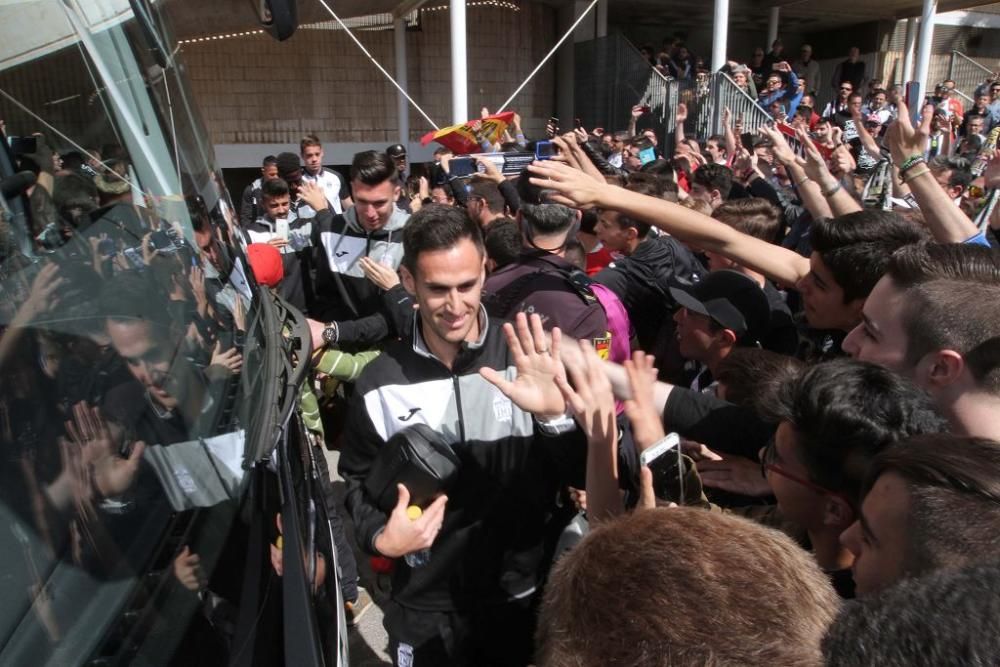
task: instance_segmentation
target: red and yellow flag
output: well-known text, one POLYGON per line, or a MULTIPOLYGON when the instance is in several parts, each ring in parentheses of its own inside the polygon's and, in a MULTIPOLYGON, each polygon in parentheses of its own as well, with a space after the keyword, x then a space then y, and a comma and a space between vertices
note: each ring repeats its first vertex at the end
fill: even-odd
POLYGON ((513 121, 514 113, 509 111, 472 120, 465 123, 444 128, 427 133, 421 138, 421 144, 426 145, 433 140, 450 149, 457 155, 483 152, 482 141, 487 141, 492 144, 500 141, 504 132, 513 121))

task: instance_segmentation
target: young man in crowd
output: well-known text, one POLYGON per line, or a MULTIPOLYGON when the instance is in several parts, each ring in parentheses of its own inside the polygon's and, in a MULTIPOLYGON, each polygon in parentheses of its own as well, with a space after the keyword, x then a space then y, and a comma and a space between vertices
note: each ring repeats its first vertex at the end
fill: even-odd
POLYGON ((854 555, 839 542, 840 534, 857 519, 862 485, 876 455, 892 443, 914 435, 942 432, 947 424, 935 411, 929 398, 910 383, 883 368, 870 364, 841 359, 814 365, 796 379, 780 387, 777 394, 761 405, 778 425, 774 440, 760 455, 768 484, 784 517, 806 531, 818 563, 829 574, 839 592, 845 597, 853 597, 853 582, 850 571, 854 555))
POLYGON ((1000 421, 996 417, 1000 408, 1000 374, 996 362, 996 343, 1000 330, 1000 260, 992 249, 974 244, 923 244, 900 249, 890 258, 885 275, 876 284, 864 306, 861 323, 844 339, 843 349, 853 357, 882 365, 911 379, 932 396, 942 414, 949 418, 955 431, 967 435, 1000 440, 1000 421))
POLYGON ((249 223, 256 221, 261 216, 261 189, 262 183, 278 176, 276 156, 268 155, 263 159, 261 167, 261 175, 245 188, 242 195, 239 216, 240 226, 245 229, 249 223))
POLYGON ((311 218, 300 218, 292 208, 290 187, 279 177, 264 182, 261 188, 262 216, 243 228, 249 243, 266 243, 278 248, 282 255, 284 276, 277 288, 279 295, 301 311, 307 312, 308 297, 303 256, 311 245, 310 236, 312 232, 311 218))
POLYGON ((430 665, 528 664, 532 659, 535 597, 546 566, 543 560, 548 515, 555 510, 556 491, 566 484, 581 485, 586 448, 564 415, 566 405, 553 379, 559 368, 555 349, 549 350, 539 318, 518 316, 517 328, 506 325, 506 336, 490 320, 480 304, 485 262, 481 230, 461 209, 428 205, 412 217, 404 232, 403 284, 419 305, 414 331, 390 346, 362 372, 351 403, 339 470, 347 482, 347 506, 352 513, 360 545, 367 551, 397 560, 385 622, 395 665, 430 665), (438 431, 461 462, 457 479, 445 495, 426 503, 418 519, 408 516, 409 492, 399 484, 397 505, 386 517, 364 486, 373 464, 390 438, 416 423, 438 431), (403 557, 422 552, 421 562, 403 557))
POLYGON ((524 202, 518 212, 518 218, 524 237, 524 247, 518 260, 492 273, 485 282, 483 299, 488 313, 495 319, 513 321, 516 312, 537 313, 546 329, 557 327, 572 338, 591 340, 597 345, 608 347, 610 343, 607 318, 601 305, 584 284, 576 284, 569 278, 575 268, 565 258, 565 249, 568 237, 578 219, 578 212, 558 204, 531 204, 524 202))
POLYGON ((322 198, 326 196, 317 188, 304 189, 303 194, 317 211, 312 231, 316 254, 316 300, 311 313, 314 345, 352 345, 360 349, 369 349, 392 334, 380 289, 366 277, 365 264, 370 261, 397 271, 403 255, 402 231, 410 216, 395 205, 400 191, 394 162, 382 152, 366 151, 355 155, 350 171, 353 205, 342 214, 335 215, 322 198))
POLYGON ((670 287, 670 293, 680 306, 674 314, 680 356, 692 363, 688 375, 690 388, 696 391, 714 391, 714 375, 720 363, 735 349, 742 346, 757 346, 769 327, 770 313, 767 298, 758 284, 752 279, 735 271, 723 269, 709 273, 694 286, 682 288, 670 287))
POLYGON ((780 285, 795 286, 802 296, 807 323, 814 329, 849 331, 860 322, 864 300, 884 271, 889 255, 900 247, 922 240, 925 234, 920 228, 892 214, 879 211, 862 211, 813 223, 811 230, 812 252, 808 260, 792 251, 740 233, 728 225, 681 206, 595 181, 576 170, 560 164, 534 164, 530 168, 535 175, 533 182, 556 193, 551 200, 578 206, 596 205, 604 211, 617 211, 616 215, 653 224, 670 234, 672 242, 684 241, 706 251, 726 256, 735 262, 767 276, 780 285))
POLYGON ((868 473, 856 521, 841 536, 840 541, 854 556, 852 570, 858 596, 869 595, 906 578, 919 577, 938 570, 964 567, 973 564, 1000 561, 1000 443, 990 440, 940 434, 914 437, 891 446, 876 457, 868 473))
MULTIPOLYGON (((323 166, 323 151, 322 144, 315 134, 307 134, 300 140, 300 153, 304 167, 302 175, 302 182, 316 185, 323 191, 330 208, 334 213, 339 214, 352 205, 350 190, 347 185, 337 173, 323 166)), ((304 210, 299 212, 301 217, 313 217, 316 213, 304 210)))
POLYGON ((505 199, 496 183, 490 180, 475 177, 469 184, 466 208, 470 216, 485 229, 495 220, 505 216, 505 199))
MULTIPOLYGON (((653 351, 665 325, 672 331, 670 316, 676 305, 669 292, 669 287, 695 284, 705 272, 700 262, 686 246, 669 236, 649 236, 650 224, 609 208, 602 211, 595 229, 596 235, 606 249, 622 256, 594 276, 594 280, 610 288, 624 305, 635 327, 639 348, 653 351)), ((650 192, 649 186, 637 183, 628 185, 629 191, 636 190, 650 192)))

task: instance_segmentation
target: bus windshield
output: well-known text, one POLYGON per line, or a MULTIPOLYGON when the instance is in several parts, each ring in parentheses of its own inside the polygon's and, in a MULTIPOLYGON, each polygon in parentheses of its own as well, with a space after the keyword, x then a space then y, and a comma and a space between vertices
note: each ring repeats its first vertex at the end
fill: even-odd
POLYGON ((0 442, 3 454, 0 478, 0 664, 225 664, 240 647, 232 645, 245 551, 232 537, 252 464, 266 453, 251 443, 275 398, 270 395, 259 292, 241 250, 231 205, 188 88, 162 5, 148 0, 45 0, 0 4, 0 184, 0 442), (240 568, 216 567, 233 561, 240 568))

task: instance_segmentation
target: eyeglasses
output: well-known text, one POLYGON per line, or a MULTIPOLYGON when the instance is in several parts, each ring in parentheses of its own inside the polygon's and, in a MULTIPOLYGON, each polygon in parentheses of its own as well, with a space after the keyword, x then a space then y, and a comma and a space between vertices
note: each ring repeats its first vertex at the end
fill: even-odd
POLYGON ((761 474, 766 480, 768 472, 782 476, 789 480, 799 484, 819 494, 839 498, 853 508, 853 502, 842 493, 829 490, 809 480, 789 472, 776 463, 777 456, 776 440, 772 437, 761 451, 761 474))

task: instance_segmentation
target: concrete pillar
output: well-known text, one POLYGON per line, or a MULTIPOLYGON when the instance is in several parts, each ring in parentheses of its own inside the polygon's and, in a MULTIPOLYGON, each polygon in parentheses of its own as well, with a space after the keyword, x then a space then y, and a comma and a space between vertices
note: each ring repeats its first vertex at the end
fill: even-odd
POLYGON ((729 14, 729 0, 715 0, 714 11, 712 53, 711 67, 713 72, 718 71, 726 64, 729 14))
MULTIPOLYGON (((395 77, 400 87, 404 90, 408 90, 407 73, 406 35, 406 25, 404 17, 394 18, 394 45, 395 67, 395 77)), ((397 108, 399 135, 399 143, 408 147, 409 139, 409 106, 406 97, 397 89, 397 108)))
MULTIPOLYGON (((562 128, 572 129, 575 112, 574 88, 575 82, 575 45, 576 37, 565 41, 556 54, 556 107, 553 115, 559 118, 562 128)), ((576 18, 575 9, 575 3, 568 3, 558 9, 557 18, 557 34, 564 34, 572 25, 576 18)))
POLYGON ((776 6, 770 8, 769 13, 767 42, 765 52, 769 51, 773 43, 778 37, 779 26, 780 8, 776 6))
POLYGON ((595 8, 596 12, 596 38, 602 38, 607 36, 607 24, 608 0, 600 0, 595 8))
POLYGON ((451 69, 452 75, 452 118, 454 124, 463 123, 470 119, 468 108, 468 86, 466 36, 466 7, 465 0, 450 0, 451 69))
POLYGON ((903 63, 901 77, 901 82, 905 84, 906 82, 911 80, 913 76, 914 60, 918 20, 914 17, 906 19, 906 28, 903 63))
POLYGON ((919 85, 917 94, 914 98, 917 102, 911 112, 919 117, 921 104, 928 91, 928 79, 930 59, 937 3, 937 0, 923 0, 923 8, 919 32, 918 47, 914 79, 919 85))

